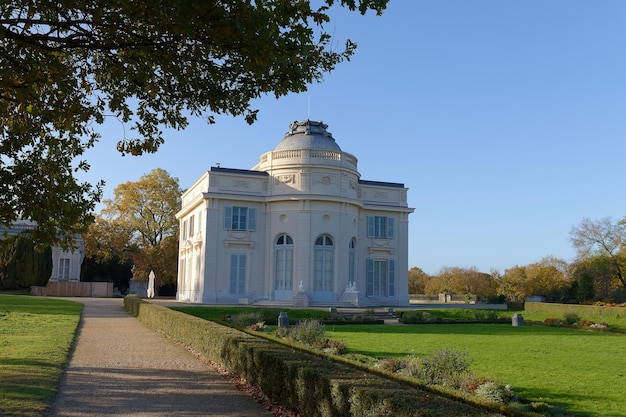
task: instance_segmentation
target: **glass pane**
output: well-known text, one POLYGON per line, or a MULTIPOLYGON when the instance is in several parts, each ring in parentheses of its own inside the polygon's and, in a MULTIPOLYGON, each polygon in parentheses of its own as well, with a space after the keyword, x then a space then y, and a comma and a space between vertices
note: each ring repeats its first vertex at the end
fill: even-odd
POLYGON ((293 272, 293 250, 286 250, 285 253, 285 279, 284 284, 285 290, 292 290, 293 272))

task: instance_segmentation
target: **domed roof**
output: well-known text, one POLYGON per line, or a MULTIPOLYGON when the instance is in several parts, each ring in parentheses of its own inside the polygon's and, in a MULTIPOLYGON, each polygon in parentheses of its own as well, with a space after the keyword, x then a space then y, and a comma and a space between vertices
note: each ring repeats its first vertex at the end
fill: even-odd
POLYGON ((303 121, 296 121, 290 124, 290 129, 282 140, 274 150, 303 149, 320 149, 341 152, 341 148, 337 144, 333 138, 331 133, 325 129, 329 126, 321 122, 317 122, 309 120, 303 121))

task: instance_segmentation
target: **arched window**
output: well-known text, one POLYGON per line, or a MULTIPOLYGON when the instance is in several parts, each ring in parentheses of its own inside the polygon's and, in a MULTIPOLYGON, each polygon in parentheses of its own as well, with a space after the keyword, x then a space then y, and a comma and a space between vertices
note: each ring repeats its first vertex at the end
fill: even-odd
POLYGON ((314 291, 333 292, 334 276, 334 244, 332 238, 328 235, 322 235, 316 239, 315 243, 314 262, 314 281, 313 283, 314 291))
POLYGON ((293 287, 293 240, 288 234, 280 234, 276 240, 275 247, 275 275, 274 290, 279 291, 290 291, 293 287))

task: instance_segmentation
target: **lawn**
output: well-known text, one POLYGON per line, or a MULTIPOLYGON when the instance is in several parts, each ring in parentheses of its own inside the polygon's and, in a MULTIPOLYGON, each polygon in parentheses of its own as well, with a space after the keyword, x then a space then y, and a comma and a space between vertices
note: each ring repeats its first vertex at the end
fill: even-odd
POLYGON ((365 325, 327 326, 327 337, 345 342, 349 351, 379 358, 408 355, 414 353, 421 356, 442 348, 467 352, 473 362, 472 369, 477 375, 489 377, 506 384, 511 384, 515 392, 522 397, 536 401, 542 401, 578 413, 593 416, 626 416, 626 335, 575 330, 535 325, 521 327, 499 324, 422 324, 424 325, 377 326, 365 325))
POLYGON ((26 417, 42 415, 56 394, 63 368, 67 361, 83 306, 78 303, 62 300, 11 295, 0 295, 0 415, 26 417))
MULTIPOLYGON (((327 337, 345 342, 349 352, 358 353, 377 358, 400 356, 411 354, 426 355, 438 349, 448 349, 467 352, 473 362, 472 369, 476 375, 492 378, 505 384, 511 384, 517 395, 533 401, 541 401, 582 415, 597 416, 626 416, 626 335, 570 329, 533 324, 528 321, 541 322, 547 317, 546 313, 521 312, 527 321, 527 325, 522 327, 514 327, 509 324, 428 324, 406 325, 326 325, 327 337)), ((211 320, 219 320, 223 317, 247 311, 264 311, 249 307, 184 307, 176 309, 211 320)), ((468 309, 429 310, 432 315, 447 320, 471 320, 475 313, 468 309)), ((612 328, 626 330, 626 320, 617 318, 583 317, 598 322, 607 321, 612 328)), ((289 310, 290 318, 307 318, 307 310, 289 310)), ((327 312, 308 310, 316 318, 322 318, 327 312)), ((497 311, 500 316, 510 317, 516 312, 508 311, 497 311)), ((277 315, 277 311, 272 310, 269 316, 277 315)))

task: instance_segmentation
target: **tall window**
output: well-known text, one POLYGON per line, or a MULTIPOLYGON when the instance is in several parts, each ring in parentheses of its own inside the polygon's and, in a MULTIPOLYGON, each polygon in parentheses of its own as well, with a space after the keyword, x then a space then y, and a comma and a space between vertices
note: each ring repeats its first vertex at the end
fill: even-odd
POLYGON ((368 237, 373 238, 383 238, 394 239, 394 217, 368 216, 368 237))
POLYGON ((349 248, 349 268, 348 270, 349 274, 348 279, 350 284, 353 284, 355 282, 356 252, 356 246, 355 239, 353 238, 350 243, 349 248))
POLYGON ((241 253, 232 253, 230 256, 230 265, 229 288, 230 294, 240 295, 245 294, 246 290, 247 258, 247 254, 241 253))
POLYGON ((293 286, 293 240, 289 235, 283 234, 277 238, 275 246, 275 278, 274 289, 279 291, 284 290, 292 290, 293 286))
POLYGON ((394 260, 374 259, 367 259, 367 263, 366 267, 367 271, 367 281, 366 296, 392 297, 395 296, 395 264, 394 260))
POLYGON ((59 261, 59 275, 58 279, 64 281, 65 281, 69 280, 70 274, 70 259, 68 258, 60 258, 59 261))
POLYGON ((251 231, 255 230, 256 222, 256 208, 240 207, 225 207, 224 228, 228 230, 246 230, 251 231))
POLYGON ((195 232, 194 225, 194 215, 191 215, 189 219, 189 236, 190 238, 194 236, 195 232))
POLYGON ((334 244, 332 238, 327 235, 322 235, 315 241, 314 264, 314 291, 333 291, 334 273, 334 244))

